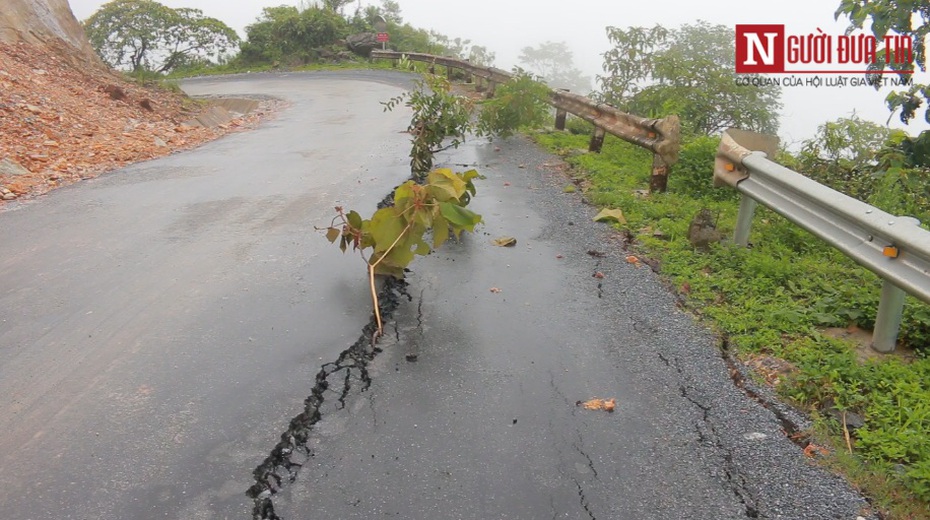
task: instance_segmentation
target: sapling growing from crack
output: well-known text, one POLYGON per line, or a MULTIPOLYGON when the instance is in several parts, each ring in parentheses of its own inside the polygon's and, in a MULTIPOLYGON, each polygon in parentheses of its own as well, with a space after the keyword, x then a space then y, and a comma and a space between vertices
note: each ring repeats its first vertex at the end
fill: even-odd
POLYGON ((454 94, 450 83, 442 77, 427 75, 412 91, 384 102, 385 110, 392 110, 403 102, 413 113, 408 131, 412 136, 411 165, 412 178, 396 188, 393 197, 393 205, 377 210, 370 219, 364 220, 358 212, 336 207, 336 215, 328 227, 320 228, 332 244, 338 240, 342 251, 357 250, 366 263, 377 328, 373 342, 384 333, 375 281, 376 274, 402 278, 405 269, 416 255, 426 255, 453 236, 458 238, 464 230, 470 232, 483 220, 481 216, 465 207, 476 193, 473 181, 481 176, 474 170, 458 173, 446 168, 433 169, 434 153, 461 145, 467 135, 485 136, 510 134, 518 128, 541 122, 547 88, 518 70, 515 79, 501 88, 502 98, 482 103, 482 114, 473 118, 476 104, 468 98, 454 94))

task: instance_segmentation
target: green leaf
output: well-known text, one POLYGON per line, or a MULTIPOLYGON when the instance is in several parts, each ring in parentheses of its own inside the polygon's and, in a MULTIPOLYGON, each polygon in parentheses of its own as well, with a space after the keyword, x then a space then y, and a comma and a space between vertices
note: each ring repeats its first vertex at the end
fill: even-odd
POLYGON ((337 238, 341 235, 341 230, 334 227, 330 227, 327 229, 326 238, 333 244, 337 238))
POLYGON ((443 202, 453 199, 457 200, 466 192, 467 186, 464 180, 449 169, 445 168, 442 168, 431 171, 427 177, 430 188, 430 194, 434 196, 438 201, 443 202))
POLYGON ((429 207, 423 207, 413 211, 412 220, 424 230, 429 228, 432 226, 433 216, 433 208, 429 207))
POLYGON ((357 212, 353 210, 348 213, 346 217, 349 224, 352 228, 358 229, 362 229, 363 220, 361 216, 357 212))
POLYGON ((433 248, 435 249, 441 246, 445 242, 447 241, 450 235, 450 226, 447 220, 440 215, 435 217, 433 220, 432 230, 433 236, 433 248))
POLYGON ((410 244, 397 244, 399 245, 385 253, 382 263, 391 266, 403 268, 409 265, 414 259, 414 253, 410 248, 410 244))
POLYGON ((404 231, 406 227, 405 222, 395 214, 395 209, 390 207, 380 209, 373 215, 365 231, 369 233, 374 242, 374 252, 379 253, 387 251, 398 239, 404 231))
POLYGON ((402 204, 406 200, 414 200, 416 196, 414 189, 415 182, 408 180, 395 189, 394 197, 395 207, 401 210, 406 209, 407 204, 402 204))
POLYGON ((446 202, 439 202, 440 210, 443 217, 453 226, 456 236, 458 236, 462 229, 473 232, 475 225, 481 222, 481 216, 467 209, 452 203, 446 202))
POLYGON ((428 255, 431 251, 431 249, 427 243, 418 239, 416 247, 414 251, 416 255, 424 256, 428 255))

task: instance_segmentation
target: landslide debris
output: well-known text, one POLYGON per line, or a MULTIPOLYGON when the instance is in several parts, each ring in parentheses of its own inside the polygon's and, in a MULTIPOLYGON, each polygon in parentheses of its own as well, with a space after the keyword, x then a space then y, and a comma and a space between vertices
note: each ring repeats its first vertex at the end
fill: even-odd
POLYGON ((255 112, 214 128, 191 127, 182 124, 204 108, 202 103, 187 98, 177 91, 162 87, 146 87, 127 81, 118 73, 98 67, 78 67, 73 59, 48 47, 19 42, 15 43, 0 43, 0 203, 37 195, 132 163, 151 159, 196 146, 235 130, 254 126, 273 105, 265 101, 255 112))

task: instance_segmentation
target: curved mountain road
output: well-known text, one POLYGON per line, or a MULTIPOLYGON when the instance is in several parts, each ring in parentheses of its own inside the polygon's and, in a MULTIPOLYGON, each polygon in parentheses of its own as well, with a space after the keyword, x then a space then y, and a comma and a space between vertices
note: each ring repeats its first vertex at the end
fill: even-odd
POLYGON ((183 85, 192 94, 273 95, 292 104, 255 131, 235 134, 193 151, 137 165, 0 212, 0 396, 0 508, 8 519, 137 518, 216 519, 262 517, 290 520, 348 518, 845 519, 867 516, 867 502, 842 480, 814 466, 784 434, 779 405, 760 401, 736 386, 713 337, 680 310, 651 270, 627 263, 616 233, 593 221, 579 194, 566 194, 555 161, 521 137, 496 142, 474 141, 440 156, 440 165, 483 172, 473 207, 487 220, 478 232, 414 262, 407 283, 385 289, 397 302, 379 353, 366 353, 351 367, 332 363, 360 340, 371 315, 364 271, 359 259, 342 255, 311 228, 328 222, 337 203, 368 212, 407 175, 406 111, 382 112, 380 103, 410 85, 410 76, 386 72, 329 72, 198 79, 183 85), (615 413, 583 410, 575 403, 595 396, 618 399, 615 413), (321 420, 299 441, 307 403, 321 401, 321 420), (494 247, 489 240, 505 234, 518 238, 515 248, 494 247))

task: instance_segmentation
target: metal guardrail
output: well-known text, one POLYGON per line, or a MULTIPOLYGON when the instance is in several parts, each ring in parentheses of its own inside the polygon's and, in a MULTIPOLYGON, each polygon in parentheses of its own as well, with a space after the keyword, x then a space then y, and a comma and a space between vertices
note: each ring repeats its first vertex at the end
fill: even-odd
MULTIPOLYGON (((916 218, 893 215, 829 188, 768 159, 777 147, 777 138, 731 128, 723 135, 714 167, 714 183, 718 186, 729 186, 741 192, 742 198, 734 238, 737 244, 747 246, 755 207, 760 203, 813 234, 883 279, 881 298, 873 334, 872 348, 880 352, 892 352, 895 348, 902 317, 906 292, 930 304, 930 231, 923 229, 916 218)), ((595 125, 590 150, 599 152, 605 132, 654 152, 653 173, 650 188, 654 191, 664 191, 668 167, 677 162, 680 145, 680 124, 676 115, 661 119, 648 119, 625 113, 585 97, 565 91, 551 90, 549 103, 556 108, 556 127, 564 130, 565 114, 571 113, 595 125)), ((464 60, 427 54, 374 50, 370 56, 383 59, 407 59, 462 70, 489 83, 488 94, 493 95, 495 85, 505 83, 514 77, 509 73, 499 69, 474 65, 464 60)))
POLYGON ((894 351, 901 322, 906 292, 930 304, 930 232, 920 227, 918 219, 893 215, 829 188, 768 159, 764 152, 750 150, 741 144, 759 135, 743 131, 728 131, 723 135, 717 155, 714 172, 714 181, 717 186, 731 186, 743 194, 734 241, 743 246, 748 244, 749 231, 756 203, 760 203, 823 240, 883 279, 882 293, 871 346, 880 353, 894 351))
MULTIPOLYGON (((649 188, 654 191, 665 191, 669 169, 677 162, 680 145, 680 121, 675 115, 660 119, 649 119, 622 112, 606 104, 597 103, 589 98, 562 90, 549 90, 549 103, 556 108, 556 128, 564 129, 566 111, 593 124, 595 129, 589 150, 599 152, 606 132, 630 143, 652 151, 654 155, 652 177, 649 188)), ((495 85, 505 83, 513 79, 513 75, 500 69, 475 65, 467 61, 454 58, 420 53, 408 53, 392 51, 372 50, 371 58, 396 60, 405 59, 443 66, 449 69, 459 69, 489 82, 488 94, 493 96, 495 85)))

